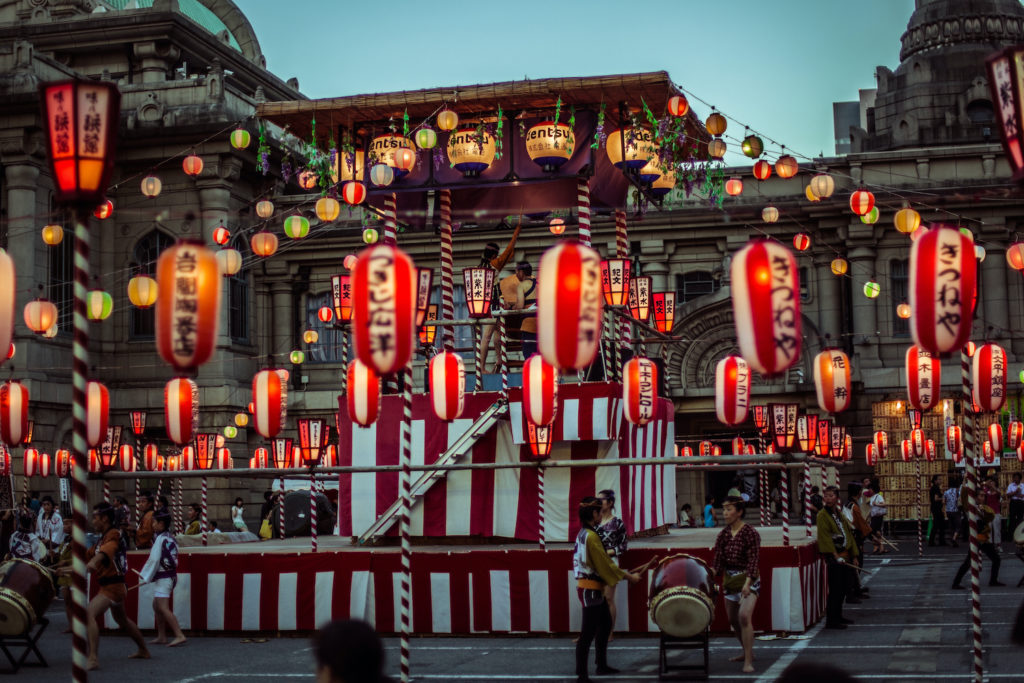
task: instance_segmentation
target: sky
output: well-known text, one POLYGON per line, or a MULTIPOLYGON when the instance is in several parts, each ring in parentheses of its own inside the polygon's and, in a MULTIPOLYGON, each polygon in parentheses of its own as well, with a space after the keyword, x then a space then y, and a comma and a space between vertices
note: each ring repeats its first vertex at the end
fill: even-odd
MULTIPOLYGON (((689 99, 702 121, 714 106, 730 118, 727 135, 741 136, 745 124, 763 135, 769 155, 777 150, 770 139, 803 156, 834 155, 832 102, 857 100, 858 89, 875 88, 874 70, 879 64, 895 70, 899 63, 899 41, 914 7, 914 0, 733 0, 724 3, 705 0, 584 1, 450 2, 319 0, 235 0, 253 25, 270 71, 285 80, 297 76, 302 94, 317 98, 539 78, 587 76, 666 70, 674 82, 707 103, 689 99)), ((731 152, 727 164, 744 158, 731 152)))

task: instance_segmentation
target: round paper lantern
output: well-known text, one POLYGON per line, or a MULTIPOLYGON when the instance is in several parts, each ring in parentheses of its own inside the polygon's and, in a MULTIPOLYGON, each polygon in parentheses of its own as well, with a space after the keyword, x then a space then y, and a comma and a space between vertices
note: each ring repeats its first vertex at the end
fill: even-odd
POLYGON ((416 345, 416 300, 417 274, 412 259, 399 248, 387 245, 377 245, 366 248, 360 255, 351 277, 353 309, 352 316, 353 337, 356 357, 382 375, 389 375, 406 367, 416 345))
POLYGON ((601 334, 603 299, 600 269, 600 257, 594 250, 579 243, 564 241, 547 250, 541 258, 538 283, 537 318, 539 351, 547 362, 560 370, 582 369, 591 364, 598 348, 601 334))
POLYGON ((884 431, 876 431, 873 436, 873 442, 876 454, 878 458, 883 459, 887 457, 888 453, 888 434, 884 431))
POLYGON ((345 257, 343 261, 343 265, 346 269, 351 271, 355 266, 358 260, 357 256, 353 254, 350 254, 345 257))
POLYGON ((198 388, 193 380, 186 378, 181 377, 170 380, 165 386, 164 405, 166 430, 169 438, 177 445, 185 445, 191 441, 198 422, 198 388))
POLYGON ((5 360, 8 360, 14 357, 16 352, 16 345, 12 342, 9 346, 6 356, 5 360))
POLYGON ((906 234, 914 233, 921 226, 921 217, 918 212, 910 208, 903 208, 896 212, 893 219, 895 226, 899 232, 906 234))
POLYGON ((993 450, 997 453, 1003 452, 1003 432, 1001 424, 997 423, 991 423, 988 427, 987 433, 988 441, 991 445, 993 450))
POLYGON ((906 303, 902 303, 897 306, 896 310, 898 318, 904 319, 908 319, 911 317, 912 313, 911 307, 906 303))
POLYGON ((131 303, 137 307, 143 309, 150 308, 156 302, 158 293, 158 285, 156 280, 146 275, 140 274, 131 278, 128 285, 128 296, 131 303))
POLYGON ((909 441, 911 448, 912 457, 922 457, 925 455, 926 443, 927 440, 922 429, 918 428, 910 430, 910 436, 909 441))
POLYGON ((753 166, 753 174, 756 179, 760 181, 768 180, 772 173, 772 165, 767 161, 762 159, 756 162, 753 166))
POLYGON ((113 306, 113 300, 110 294, 101 290, 91 290, 86 295, 87 317, 91 320, 105 320, 111 314, 113 306))
POLYGON ((741 146, 741 150, 745 156, 755 159, 762 155, 764 149, 764 145, 762 139, 755 135, 749 135, 743 139, 741 146))
POLYGON ((764 239, 752 241, 737 253, 731 265, 733 311, 739 347, 743 358, 757 371, 768 376, 777 375, 793 365, 799 358, 802 339, 798 269, 794 255, 780 244, 764 239))
POLYGON ((900 446, 900 451, 901 457, 904 462, 910 462, 913 458, 913 450, 910 439, 906 440, 902 440, 900 446))
POLYGON ((851 387, 850 364, 848 356, 843 352, 837 349, 826 349, 817 355, 814 362, 814 379, 817 395, 818 404, 821 410, 831 413, 838 413, 843 411, 849 406, 851 398, 851 387))
POLYGON ((18 381, 12 380, 0 385, 0 440, 11 447, 19 446, 28 432, 29 390, 18 381))
POLYGON ((1018 420, 1011 420, 1008 424, 1006 435, 1007 444, 1009 449, 1016 450, 1021 443, 1024 442, 1024 423, 1018 420))
POLYGON ((1007 248, 1006 256, 1007 262, 1013 269, 1018 270, 1024 269, 1024 242, 1016 242, 1007 248))
POLYGON ((305 360, 305 353, 300 350, 292 350, 289 355, 289 359, 291 363, 297 365, 301 365, 305 360))
POLYGON ((780 178, 785 179, 791 178, 796 175, 799 169, 799 165, 796 159, 790 155, 783 155, 776 161, 775 168, 776 172, 780 178))
POLYGON ((701 457, 707 457, 713 455, 714 445, 711 441, 704 440, 699 443, 698 450, 698 455, 701 457))
POLYGON ((254 234, 251 239, 250 242, 253 253, 261 257, 268 257, 274 254, 278 247, 278 239, 274 234, 266 231, 262 231, 254 234))
POLYGON ((309 220, 303 216, 298 216, 294 215, 286 218, 284 222, 284 231, 287 236, 293 239, 302 239, 308 235, 310 226, 309 220))
POLYGON ((872 467, 876 465, 878 461, 878 457, 874 446, 871 442, 865 445, 865 461, 867 466, 872 467))
POLYGON ((928 231, 912 245, 909 270, 910 276, 909 291, 912 314, 910 327, 915 343, 934 354, 940 354, 959 349, 965 345, 970 335, 976 291, 976 262, 971 239, 950 227, 936 227, 928 231))
POLYGON ((49 246, 56 246, 62 242, 64 235, 63 228, 59 225, 52 224, 42 227, 42 238, 45 244, 49 246))
POLYGON ((768 223, 776 223, 779 217, 779 210, 773 206, 767 206, 762 209, 762 221, 768 223))
POLYGON ((667 103, 667 110, 672 116, 679 117, 685 116, 689 110, 689 104, 685 96, 679 95, 670 97, 667 103))
MULTIPOLYGON (((380 163, 390 168, 393 172, 393 179, 401 178, 411 170, 416 160, 416 152, 412 141, 405 137, 396 133, 387 133, 373 138, 370 145, 369 151, 380 163)), ((390 184, 388 183, 379 183, 375 184, 390 184)))
POLYGON ((835 275, 840 276, 845 274, 848 269, 848 262, 844 258, 838 257, 830 263, 831 270, 835 275))
POLYGON ((982 451, 983 459, 986 464, 992 464, 995 460, 996 452, 989 441, 985 441, 982 445, 982 451))
POLYGON ((870 299, 873 299, 878 297, 880 293, 880 286, 877 282, 869 281, 864 284, 863 291, 865 296, 870 299))
POLYGON ((834 179, 828 173, 818 173, 811 178, 808 186, 812 194, 819 200, 829 198, 834 192, 835 186, 834 179))
POLYGON ((361 427, 368 427, 376 421, 380 411, 380 399, 381 393, 380 378, 374 370, 357 359, 353 359, 349 364, 347 372, 347 410, 350 419, 361 427))
POLYGON ((793 247, 799 251, 804 251, 810 247, 810 237, 804 233, 797 233, 793 238, 793 247))
POLYGON ((249 422, 249 415, 244 412, 240 412, 235 414, 234 419, 235 424, 239 427, 243 428, 247 426, 249 422))
POLYGON ((642 169, 653 158, 657 155, 657 148, 651 130, 641 126, 629 126, 614 131, 608 135, 605 147, 609 160, 618 168, 642 169))
POLYGON ((1016 455, 1019 462, 1024 463, 1024 443, 1016 449, 1016 455))
POLYGON ((239 251, 232 248, 222 248, 215 253, 216 258, 220 272, 225 277, 230 277, 235 275, 241 270, 242 262, 242 257, 239 251))
POLYGON ((708 153, 710 158, 716 160, 721 160, 724 156, 727 150, 727 144, 722 140, 718 138, 715 138, 707 142, 708 153))
POLYGON ((440 130, 445 131, 452 131, 457 127, 459 119, 458 115, 455 112, 448 109, 444 109, 437 114, 437 125, 440 130))
POLYGON ((962 451, 962 432, 960 427, 955 425, 950 425, 946 430, 946 446, 948 451, 952 454, 956 454, 962 451))
POLYGON ((172 472, 179 471, 183 469, 180 457, 180 455, 168 455, 164 460, 164 471, 172 472))
POLYGON ((24 476, 27 477, 37 476, 46 477, 50 475, 51 471, 51 460, 49 454, 45 453, 40 453, 36 448, 28 448, 24 450, 23 461, 24 476))
POLYGON ((219 470, 229 470, 233 469, 233 460, 230 449, 225 447, 217 448, 216 455, 216 468, 219 470))
POLYGON ((550 120, 541 122, 530 127, 527 131, 525 137, 526 150, 531 160, 547 172, 554 171, 570 159, 575 148, 575 142, 573 130, 570 126, 564 123, 556 123, 550 120))
POLYGON ((812 202, 817 202, 821 200, 814 194, 810 185, 805 187, 805 195, 808 200, 812 202))
POLYGON ((96 381, 88 381, 86 387, 86 440, 89 447, 97 447, 106 439, 109 422, 109 391, 105 385, 96 381))
POLYGON ((233 148, 241 150, 248 147, 251 140, 251 136, 249 132, 243 128, 237 128, 230 134, 230 142, 233 148))
POLYGON ((303 170, 298 173, 296 179, 298 184, 302 189, 311 190, 315 187, 319 179, 318 176, 315 172, 308 170, 303 170))
POLYGON ((133 446, 129 444, 123 444, 119 450, 119 466, 122 472, 133 473, 137 471, 137 465, 133 446))
POLYGON ((190 154, 184 158, 182 165, 184 172, 188 175, 193 177, 198 176, 202 172, 204 165, 202 158, 194 154, 190 154))
POLYGON ((253 380, 253 421, 256 432, 267 439, 276 437, 285 424, 287 407, 287 386, 286 381, 276 369, 266 369, 256 373, 253 380))
POLYGON ((984 247, 976 244, 974 248, 976 257, 979 262, 983 262, 985 260, 987 253, 984 247))
POLYGON ((474 176, 488 169, 496 156, 496 143, 494 137, 486 131, 478 131, 474 126, 454 132, 449 136, 447 144, 447 152, 448 158, 453 167, 468 177, 474 176))
POLYGON ((340 214, 340 203, 335 199, 331 197, 322 197, 315 203, 315 211, 318 218, 324 222, 333 222, 340 214))
POLYGON ((256 202, 256 213, 260 218, 267 219, 271 217, 274 213, 275 208, 273 203, 268 200, 264 199, 256 202))
POLYGON ((434 413, 441 420, 449 422, 459 418, 464 410, 465 382, 465 370, 462 358, 456 353, 446 351, 437 354, 430 360, 428 371, 431 402, 434 413))
POLYGON ((912 242, 916 242, 920 237, 927 233, 929 229, 924 226, 922 226, 910 234, 910 238, 912 242))
POLYGON ((874 206, 868 213, 861 216, 860 217, 861 222, 865 224, 871 225, 875 224, 879 220, 880 214, 879 210, 877 206, 874 206))
POLYGON ((375 164, 370 171, 370 180, 375 185, 383 187, 389 186, 394 180, 394 171, 391 167, 384 164, 375 164))
POLYGON ((44 334, 50 327, 54 325, 58 318, 58 311, 56 306, 51 302, 46 299, 36 299, 26 304, 23 310, 23 315, 26 326, 36 334, 44 334))
POLYGON ((435 131, 428 127, 425 126, 416 131, 414 138, 416 145, 421 149, 431 149, 437 145, 437 135, 435 131))
POLYGON ((56 337, 58 333, 58 327, 55 322, 42 336, 48 339, 56 337))
POLYGON ((379 239, 379 233, 376 229, 372 228, 364 228, 362 235, 363 242, 368 245, 373 245, 377 243, 379 239))
POLYGON ((226 245, 230 239, 231 235, 230 231, 222 225, 215 228, 212 234, 212 238, 215 243, 221 246, 226 245))
POLYGON ((727 122, 725 117, 721 114, 713 110, 706 120, 705 124, 706 128, 711 135, 716 136, 723 135, 727 127, 727 122))
POLYGON ((941 388, 941 363, 939 359, 929 352, 916 346, 910 346, 907 351, 905 357, 905 364, 908 386, 908 402, 914 409, 926 411, 932 408, 937 402, 941 388))
POLYGON ((182 241, 161 253, 157 265, 157 285, 164 293, 156 303, 155 332, 157 350, 163 360, 179 372, 193 372, 214 354, 219 327, 221 293, 220 268, 214 252, 198 242, 182 241))
POLYGON ((224 438, 230 439, 234 439, 238 433, 238 429, 233 425, 226 425, 222 431, 224 438))
POLYGON ((557 413, 558 397, 558 381, 557 372, 553 366, 547 363, 539 353, 534 353, 525 361, 522 372, 523 392, 523 409, 527 420, 537 426, 547 426, 554 422, 557 413))
POLYGON ((365 185, 361 182, 355 181, 349 181, 344 184, 342 188, 342 196, 345 202, 351 205, 357 205, 361 204, 365 201, 367 193, 365 185))
POLYGON ((104 220, 112 216, 114 206, 111 200, 107 199, 102 203, 96 206, 93 212, 93 214, 97 219, 104 220))
POLYGON ((749 410, 750 392, 750 368, 746 361, 740 356, 731 355, 722 359, 716 364, 715 387, 715 407, 717 419, 725 425, 736 425, 745 421, 749 410))
POLYGON ((552 220, 549 223, 549 230, 552 234, 556 235, 560 235, 564 233, 565 229, 565 220, 559 217, 550 219, 552 220))
POLYGON ((874 206, 875 199, 873 193, 865 190, 858 190, 851 194, 850 201, 850 207, 852 212, 860 217, 866 215, 871 211, 874 206))
POLYGON ((140 187, 142 194, 148 198, 155 198, 161 193, 162 187, 162 182, 158 177, 151 175, 147 175, 141 182, 140 187))
POLYGON ((637 357, 626 362, 623 367, 623 416, 632 424, 640 426, 648 424, 655 416, 657 408, 657 393, 658 371, 657 367, 649 358, 637 357))
POLYGON ((320 321, 325 323, 329 322, 333 319, 334 313, 332 308, 328 306, 324 306, 320 308, 319 307, 317 315, 320 321))
POLYGON ((725 184, 725 192, 731 196, 737 196, 741 194, 743 190, 743 183, 741 178, 737 177, 731 177, 725 184))
POLYGON ((968 341, 964 347, 963 347, 969 357, 973 357, 976 350, 976 344, 972 341, 968 341))
POLYGON ((1007 357, 1004 349, 996 344, 987 343, 977 347, 972 360, 972 389, 973 401, 985 412, 996 412, 1002 407, 1006 399, 1007 379, 1007 357))

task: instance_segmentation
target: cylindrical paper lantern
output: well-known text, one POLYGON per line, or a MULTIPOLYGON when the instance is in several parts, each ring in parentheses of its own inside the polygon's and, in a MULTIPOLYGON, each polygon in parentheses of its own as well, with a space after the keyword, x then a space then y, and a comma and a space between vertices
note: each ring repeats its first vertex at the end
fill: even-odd
POLYGON ((269 459, 269 453, 267 449, 263 447, 256 448, 253 456, 249 462, 249 467, 252 469, 265 469, 268 467, 269 459))
POLYGON ((888 434, 884 431, 876 431, 873 436, 873 442, 876 454, 879 459, 883 459, 887 457, 888 453, 888 434))
POLYGON ((4 249, 0 249, 0 349, 5 350, 10 348, 13 337, 17 292, 15 266, 13 260, 4 249))
POLYGON ((926 438, 922 429, 919 428, 910 430, 910 441, 913 457, 923 457, 925 453, 926 438))
POLYGON ((623 414, 630 423, 643 426, 648 423, 654 418, 657 406, 657 390, 658 372, 654 362, 647 358, 640 357, 629 360, 623 367, 623 414))
POLYGON ((386 245, 375 245, 366 249, 360 254, 352 275, 352 328, 356 357, 381 375, 390 375, 406 366, 415 347, 415 333, 417 273, 412 259, 397 247, 386 245))
POLYGON ((0 385, 0 439, 11 448, 20 445, 28 432, 29 390, 19 382, 13 380, 0 385))
POLYGON ((867 215, 871 211, 874 206, 875 199, 873 193, 863 190, 858 190, 851 194, 850 201, 850 207, 852 212, 859 216, 867 215))
POLYGON ((910 328, 915 344, 935 355, 958 350, 966 344, 970 336, 976 292, 976 263, 973 240, 955 228, 940 226, 927 231, 911 246, 910 265, 909 302, 911 309, 910 328))
POLYGON ((62 478, 70 476, 73 468, 73 459, 69 450, 65 449, 58 449, 54 455, 54 467, 56 476, 62 478))
POLYGON ((1017 420, 1011 420, 1008 425, 1006 435, 1007 447, 1012 450, 1016 450, 1019 445, 1024 441, 1024 423, 1017 420))
POLYGON ((143 450, 143 463, 146 470, 153 471, 160 471, 162 468, 161 456, 159 454, 159 450, 157 445, 153 443, 148 443, 143 450))
POLYGON ((429 361, 429 384, 432 407, 436 416, 445 421, 452 421, 461 416, 464 406, 465 384, 465 370, 463 360, 458 354, 446 351, 437 354, 429 361))
POLYGON ((749 408, 750 390, 750 369, 746 361, 741 356, 728 356, 718 362, 716 366, 715 401, 716 415, 719 421, 727 425, 734 425, 742 423, 746 420, 749 408))
POLYGON ((838 413, 844 411, 850 404, 851 383, 849 358, 845 353, 837 349, 826 349, 816 356, 814 364, 814 379, 819 407, 824 411, 831 413, 838 413))
POLYGON ((914 456, 913 449, 910 439, 906 439, 901 441, 901 448, 900 446, 901 457, 904 462, 908 462, 912 460, 914 456))
POLYGON ((256 430, 260 435, 268 439, 273 438, 284 428, 287 412, 287 381, 277 369, 267 369, 259 372, 253 377, 252 392, 254 408, 253 423, 256 430))
POLYGON ((187 444, 191 441, 198 422, 198 388, 193 380, 179 377, 171 380, 165 385, 164 405, 166 430, 169 438, 179 446, 187 444))
POLYGON ((983 459, 986 464, 990 464, 994 463, 996 452, 992 447, 992 445, 989 441, 985 441, 982 445, 982 453, 983 459))
POLYGON ((160 294, 156 304, 155 331, 157 349, 162 358, 178 372, 192 372, 211 357, 215 349, 219 326, 221 293, 220 268, 214 252, 200 243, 183 241, 166 250, 160 255, 157 266, 157 281, 160 294))
POLYGON ((130 473, 136 472, 137 468, 135 455, 133 446, 129 444, 123 444, 119 450, 119 466, 122 471, 130 473))
POLYGON ((1001 424, 997 423, 993 423, 988 426, 988 441, 992 446, 993 450, 997 453, 1001 453, 1004 445, 1003 432, 1001 424))
POLYGON ((220 470, 229 470, 233 469, 233 460, 230 449, 223 447, 216 450, 216 468, 220 470))
POLYGON ((941 387, 941 364, 939 358, 934 356, 929 352, 916 346, 911 346, 906 353, 905 358, 908 388, 908 401, 913 408, 920 410, 928 410, 937 403, 941 387))
POLYGON ((972 359, 972 389, 973 401, 985 412, 996 412, 1002 407, 1006 399, 1007 379, 1007 358, 1004 348, 990 342, 977 347, 972 359))
POLYGON ((537 315, 539 349, 545 360, 559 370, 582 369, 590 365, 597 351, 601 334, 603 300, 601 284, 600 257, 594 250, 579 243, 563 241, 545 252, 541 259, 538 278, 537 315))
POLYGON ((528 358, 524 364, 522 376, 523 386, 523 409, 527 420, 538 426, 548 426, 554 421, 557 413, 558 397, 558 380, 557 373, 554 367, 547 363, 539 353, 535 353, 528 358))
POLYGON ((962 451, 962 432, 960 427, 956 425, 950 425, 946 431, 946 448, 954 456, 962 451))
POLYGON ((733 438, 731 443, 732 447, 731 455, 741 455, 745 453, 745 443, 742 437, 737 436, 733 438))
POLYGON ((109 392, 106 386, 99 382, 89 381, 86 386, 86 438, 88 446, 97 447, 106 439, 109 420, 109 392))
POLYGON ((362 427, 368 427, 374 423, 379 415, 381 391, 380 378, 374 370, 357 359, 349 363, 347 373, 347 409, 350 419, 362 427))

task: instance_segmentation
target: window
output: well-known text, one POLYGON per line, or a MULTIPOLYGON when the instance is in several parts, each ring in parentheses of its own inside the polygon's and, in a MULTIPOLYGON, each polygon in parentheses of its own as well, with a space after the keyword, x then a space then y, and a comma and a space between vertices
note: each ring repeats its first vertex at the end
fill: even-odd
MULTIPOLYGON (((249 272, 242 268, 238 273, 227 278, 228 320, 230 337, 233 342, 245 343, 249 341, 250 334, 249 311, 249 272)), ((240 236, 236 236, 229 245, 244 255, 246 240, 240 236)))
POLYGON ((714 293, 720 288, 720 281, 714 279, 711 273, 707 271, 695 271, 676 276, 676 305, 678 306, 699 297, 714 293))
MULTIPOLYGON (((154 277, 156 270, 156 263, 160 253, 174 244, 173 238, 157 230, 153 230, 141 239, 137 244, 133 254, 133 263, 129 273, 129 278, 139 274, 145 274, 154 277)), ((153 338, 155 334, 155 316, 153 308, 142 309, 132 306, 131 310, 130 333, 132 338, 153 338)))
MULTIPOLYGON (((48 253, 48 268, 49 276, 46 296, 58 309, 57 327, 59 332, 70 333, 73 326, 74 300, 74 240, 71 231, 66 231, 64 238, 57 246, 47 247, 48 253)), ((89 283, 89 289, 95 288, 95 283, 89 283)))
POLYGON ((806 267, 800 267, 798 271, 800 286, 800 297, 801 303, 805 303, 809 301, 811 297, 811 293, 809 277, 809 269, 806 267))
POLYGON ((896 310, 899 305, 908 301, 909 260, 891 260, 890 265, 890 286, 892 291, 890 308, 893 321, 893 336, 909 336, 909 325, 908 321, 899 317, 896 310))
MULTIPOLYGON (((327 306, 333 310, 333 299, 331 291, 316 295, 312 294, 307 297, 305 321, 303 330, 316 330, 319 336, 317 343, 306 345, 307 355, 307 362, 322 363, 346 363, 353 357, 353 353, 350 342, 347 357, 343 357, 342 350, 342 328, 336 327, 334 321, 326 323, 319 320, 318 312, 321 307, 327 306)), ((348 325, 344 329, 348 332, 348 325)))
POLYGON ((966 112, 969 119, 973 124, 988 125, 994 121, 994 109, 992 103, 987 100, 974 100, 967 105, 966 112))

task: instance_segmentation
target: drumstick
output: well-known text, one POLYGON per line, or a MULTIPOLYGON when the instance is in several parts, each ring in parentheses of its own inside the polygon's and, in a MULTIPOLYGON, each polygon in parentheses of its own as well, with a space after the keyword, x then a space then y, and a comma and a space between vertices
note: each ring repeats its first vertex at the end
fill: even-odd
POLYGON ((656 562, 658 558, 656 557, 652 557, 644 564, 634 569, 630 570, 630 573, 640 573, 647 570, 650 566, 656 562))

